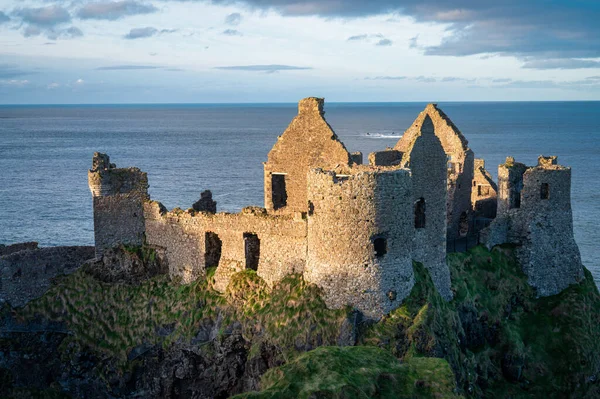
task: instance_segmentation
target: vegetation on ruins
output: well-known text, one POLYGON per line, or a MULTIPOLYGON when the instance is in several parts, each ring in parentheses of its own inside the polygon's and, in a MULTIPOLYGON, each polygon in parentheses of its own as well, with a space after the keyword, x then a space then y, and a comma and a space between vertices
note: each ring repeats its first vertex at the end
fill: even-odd
MULTIPOLYGON (((427 270, 418 263, 413 264, 417 282, 402 305, 378 322, 361 321, 350 309, 329 310, 325 307, 319 287, 308 284, 298 275, 290 275, 270 289, 254 271, 247 270, 234 275, 224 295, 212 289, 213 269, 205 278, 189 284, 174 285, 164 277, 155 277, 136 284, 104 283, 93 277, 85 267, 73 274, 62 278, 44 296, 21 309, 3 309, 21 321, 47 319, 63 323, 72 333, 59 345, 64 361, 82 348, 114 360, 123 374, 136 369, 140 346, 160 345, 166 350, 179 342, 193 343, 200 328, 213 324, 216 333, 212 340, 195 344, 210 357, 214 341, 221 340, 234 329, 241 330, 247 351, 247 364, 267 347, 277 364, 261 377, 261 392, 242 394, 242 398, 343 397, 452 397, 460 394, 469 397, 530 397, 555 396, 591 397, 600 395, 600 387, 596 382, 600 367, 600 295, 588 271, 585 280, 568 288, 558 295, 538 299, 516 261, 511 246, 501 246, 489 251, 481 246, 462 254, 449 254, 448 261, 452 275, 453 301, 445 302, 436 291, 427 270)), ((127 248, 128 252, 147 260, 154 258, 146 249, 127 248)), ((9 386, 10 371, 2 370, 2 384, 9 386)), ((10 346, 9 340, 2 340, 2 346, 10 346)))

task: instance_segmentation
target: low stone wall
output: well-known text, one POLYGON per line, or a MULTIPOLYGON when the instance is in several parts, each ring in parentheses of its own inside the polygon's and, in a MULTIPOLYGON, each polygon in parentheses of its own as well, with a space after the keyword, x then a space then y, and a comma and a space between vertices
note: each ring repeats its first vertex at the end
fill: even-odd
POLYGON ((71 273, 81 266, 87 260, 94 258, 94 247, 72 246, 70 247, 52 247, 37 249, 27 249, 19 251, 0 257, 0 300, 7 301, 14 307, 22 306, 45 293, 51 285, 51 279, 59 275, 71 273))
POLYGON ((23 243, 19 243, 7 245, 0 244, 0 257, 3 256, 10 255, 10 254, 24 250, 34 250, 38 248, 38 242, 25 242, 23 243))
MULTIPOLYGON (((189 282, 205 275, 207 246, 206 233, 214 233, 221 242, 221 253, 217 277, 223 274, 229 275, 232 268, 236 270, 246 267, 246 253, 245 234, 255 234, 259 241, 257 273, 270 285, 291 273, 302 273, 306 259, 306 220, 300 212, 290 215, 269 215, 261 208, 246 208, 239 214, 215 213, 175 210, 168 212, 157 202, 146 202, 145 207, 146 229, 146 239, 148 244, 162 250, 168 264, 171 277, 181 278, 185 282, 189 282)), ((226 286, 224 281, 219 286, 226 286)))

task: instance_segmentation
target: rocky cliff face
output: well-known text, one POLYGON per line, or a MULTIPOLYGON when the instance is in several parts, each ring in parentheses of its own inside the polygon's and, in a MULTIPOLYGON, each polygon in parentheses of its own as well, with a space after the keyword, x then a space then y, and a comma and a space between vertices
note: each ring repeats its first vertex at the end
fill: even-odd
POLYGON ((425 267, 414 264, 416 285, 400 307, 379 322, 364 321, 349 309, 327 310, 317 287, 305 283, 300 276, 290 276, 271 289, 252 270, 235 274, 224 295, 212 290, 212 273, 207 279, 180 286, 165 279, 152 264, 152 251, 145 249, 123 251, 118 258, 132 270, 145 271, 133 280, 122 280, 108 268, 109 278, 100 279, 97 268, 92 274, 89 265, 57 280, 45 295, 17 309, 4 302, 0 315, 0 391, 10 396, 37 395, 84 398, 225 398, 239 393, 246 398, 345 397, 359 391, 370 397, 393 398, 409 395, 423 397, 600 397, 600 296, 588 272, 587 278, 558 295, 539 299, 516 261, 512 247, 495 248, 492 252, 478 246, 467 253, 449 255, 454 299, 448 303, 438 294, 425 267), (335 348, 353 346, 357 350, 341 351, 335 348))

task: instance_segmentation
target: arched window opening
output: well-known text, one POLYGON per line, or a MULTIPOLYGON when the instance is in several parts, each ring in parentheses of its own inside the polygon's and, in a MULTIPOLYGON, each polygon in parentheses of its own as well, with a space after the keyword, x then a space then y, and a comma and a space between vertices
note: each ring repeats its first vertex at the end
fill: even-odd
POLYGON ((215 267, 219 265, 220 257, 221 259, 222 242, 217 234, 213 232, 205 232, 205 267, 215 267))
POLYGON ((420 199, 415 202, 415 228, 425 228, 425 202, 424 198, 421 197, 420 199))
POLYGON ((540 191, 541 198, 542 200, 546 200, 549 199, 549 184, 547 183, 542 183, 541 186, 541 193, 540 191))

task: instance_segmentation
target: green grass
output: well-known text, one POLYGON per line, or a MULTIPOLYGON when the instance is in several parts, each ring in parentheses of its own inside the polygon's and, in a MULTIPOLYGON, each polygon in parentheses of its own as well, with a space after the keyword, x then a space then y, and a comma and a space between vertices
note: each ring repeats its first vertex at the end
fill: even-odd
POLYGON ((381 398, 453 398, 458 397, 454 392, 454 376, 447 362, 443 359, 427 358, 417 358, 405 363, 400 362, 388 352, 374 347, 358 346, 356 347, 322 347, 306 353, 280 367, 271 369, 261 379, 262 392, 252 392, 235 396, 236 399, 260 398, 264 399, 277 398, 297 398, 301 399, 316 398, 354 398, 358 399, 381 398))

